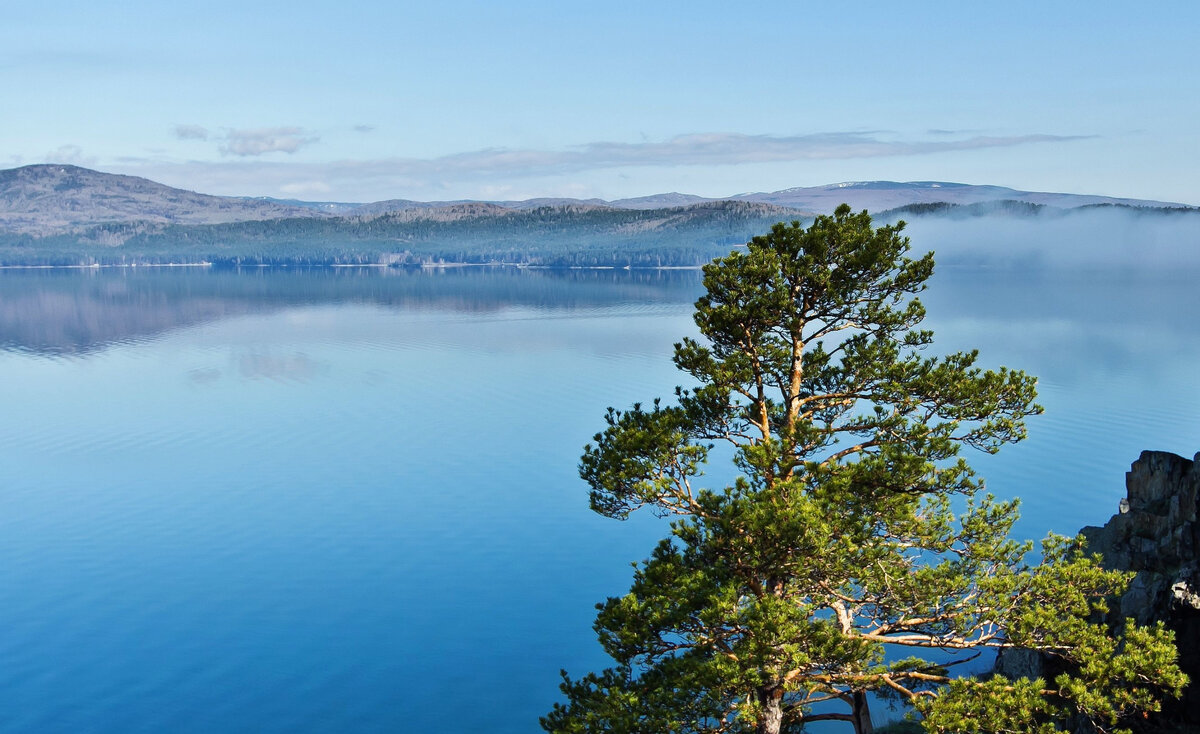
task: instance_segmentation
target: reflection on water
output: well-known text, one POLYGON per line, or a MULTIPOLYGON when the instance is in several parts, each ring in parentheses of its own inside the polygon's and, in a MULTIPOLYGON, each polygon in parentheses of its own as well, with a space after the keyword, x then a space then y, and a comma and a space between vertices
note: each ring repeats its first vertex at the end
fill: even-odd
MULTIPOLYGON (((421 731, 531 732, 556 696, 558 668, 580 673, 606 664, 590 630, 594 602, 628 588, 629 561, 645 557, 664 528, 650 517, 616 523, 590 514, 575 468, 581 445, 602 425, 603 408, 667 394, 680 378, 670 364, 671 343, 691 332, 691 304, 700 291, 699 272, 459 270, 143 270, 0 271, 0 672, 0 732, 421 731), (472 699, 450 727, 438 701, 458 701, 472 699)), ((970 457, 998 495, 1025 498, 1021 532, 1031 536, 1102 522, 1115 510, 1125 469, 1145 447, 1190 454, 1199 448, 1200 296, 1189 278, 968 271, 939 272, 925 296, 939 351, 979 347, 986 365, 1008 364, 1038 374, 1047 414, 1031 421, 1031 439, 994 457, 970 457)))
POLYGON ((101 269, 0 269, 0 346, 50 354, 83 354, 115 343, 148 339, 169 330, 244 314, 269 312, 291 307, 354 303, 409 310, 426 309, 466 312, 487 312, 508 307, 596 308, 621 303, 691 303, 699 275, 692 271, 520 270, 513 268, 456 268, 441 270, 358 268, 258 268, 243 270, 183 268, 109 268, 101 269))
MULTIPOLYGON (((366 268, 212 270, 159 268, 0 270, 0 348, 41 354, 83 356, 111 346, 141 342, 178 329, 248 315, 292 311, 300 319, 312 320, 322 306, 365 305, 400 313, 495 314, 526 309, 530 319, 607 308, 688 307, 701 291, 698 270, 537 270, 473 268, 410 270, 366 268)), ((1196 315, 1200 310, 1200 289, 1193 287, 1200 274, 1188 271, 1149 275, 1145 273, 947 269, 937 274, 923 297, 942 348, 983 348, 985 355, 1012 354, 1012 363, 1055 383, 1124 372, 1142 375, 1186 366, 1196 355, 1196 315)), ((245 354, 238 371, 246 375, 301 375, 315 368, 304 355, 245 354)), ((199 383, 213 378, 203 370, 192 377, 199 383)))

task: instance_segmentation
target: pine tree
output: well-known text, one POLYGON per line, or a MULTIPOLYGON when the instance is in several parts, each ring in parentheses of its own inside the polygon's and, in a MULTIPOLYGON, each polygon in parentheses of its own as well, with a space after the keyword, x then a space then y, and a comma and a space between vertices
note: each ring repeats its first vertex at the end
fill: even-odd
POLYGON ((902 225, 874 227, 870 217, 844 205, 808 226, 782 224, 704 269, 705 294, 696 303, 695 321, 703 338, 676 344, 674 362, 697 386, 677 390, 674 401, 608 411, 606 427, 585 450, 580 467, 594 511, 618 519, 643 506, 673 519, 669 536, 637 567, 630 592, 600 605, 595 628, 615 667, 562 683, 566 700, 541 721, 549 732, 795 732, 812 721, 846 721, 857 734, 872 732, 870 697, 891 696, 910 706, 933 732, 1052 732, 1057 722, 1087 720, 1106 732, 1184 686, 1169 631, 1129 627, 1119 636, 1093 621, 1129 576, 1101 569, 1076 540, 1050 536, 1035 563, 1031 545, 1009 539, 1018 503, 993 499, 959 453, 964 446, 989 452, 1025 437, 1025 419, 1038 413, 1034 379, 1020 371, 980 369, 975 351, 928 358, 932 332, 918 328, 926 312, 916 297, 934 270, 932 254, 912 260, 902 225), (1038 650, 1059 660, 1066 672, 1051 681, 954 675, 969 655, 944 652, 1010 647, 1038 650), (738 476, 728 487, 702 488, 702 472, 712 452, 731 453, 738 476))

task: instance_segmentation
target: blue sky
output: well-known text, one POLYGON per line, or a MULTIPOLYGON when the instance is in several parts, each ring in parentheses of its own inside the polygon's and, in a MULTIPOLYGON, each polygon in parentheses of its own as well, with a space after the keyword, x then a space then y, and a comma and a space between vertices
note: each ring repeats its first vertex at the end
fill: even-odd
POLYGON ((562 196, 614 198, 677 191, 713 196, 853 180, 940 180, 1200 203, 1200 10, 1195 3, 1016 2, 791 3, 636 2, 377 3, 255 2, 48 2, 6 8, 0 31, 0 167, 59 161, 137 175, 208 193, 351 201, 562 196))

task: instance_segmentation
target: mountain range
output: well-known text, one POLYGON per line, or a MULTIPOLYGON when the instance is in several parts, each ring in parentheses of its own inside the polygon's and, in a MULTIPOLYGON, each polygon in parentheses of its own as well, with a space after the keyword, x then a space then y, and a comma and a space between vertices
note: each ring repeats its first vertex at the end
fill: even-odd
POLYGON ((106 173, 75 166, 43 164, 0 170, 0 231, 39 237, 77 232, 97 225, 138 222, 150 224, 198 225, 285 219, 348 217, 363 219, 404 211, 407 218, 433 220, 504 216, 507 212, 540 209, 584 211, 596 209, 661 210, 691 207, 722 201, 739 201, 779 208, 784 216, 806 216, 830 212, 843 201, 852 207, 877 212, 914 205, 940 203, 963 206, 1001 202, 1018 202, 1066 209, 1103 204, 1140 207, 1182 207, 1176 203, 1090 195, 1024 191, 998 186, 926 181, 901 183, 886 181, 850 182, 713 198, 673 192, 615 200, 556 198, 539 198, 517 201, 418 201, 395 199, 367 203, 323 202, 209 195, 171 187, 139 177, 106 173))
POLYGON ((324 202, 206 195, 163 185, 143 178, 105 173, 68 165, 37 165, 0 171, 0 265, 62 265, 200 263, 428 265, 442 263, 513 263, 550 266, 695 266, 725 253, 780 221, 804 219, 830 211, 843 202, 872 212, 881 222, 913 217, 931 218, 1060 216, 1106 208, 1149 214, 1196 213, 1200 209, 1163 202, 1084 195, 1020 191, 1003 187, 937 182, 859 182, 712 198, 676 193, 616 200, 543 198, 515 201, 418 201, 395 199, 368 203, 324 202))

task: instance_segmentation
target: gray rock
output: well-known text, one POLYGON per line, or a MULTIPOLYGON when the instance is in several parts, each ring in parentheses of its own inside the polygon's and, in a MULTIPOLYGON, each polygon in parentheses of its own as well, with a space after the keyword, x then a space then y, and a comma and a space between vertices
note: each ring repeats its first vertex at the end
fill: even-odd
POLYGON ((1045 661, 1042 655, 1036 651, 1018 648, 1002 649, 997 656, 995 664, 995 670, 1010 679, 1020 678, 1035 679, 1045 677, 1045 661))
MULTIPOLYGON (((1080 532, 1087 538, 1089 551, 1101 554, 1104 567, 1137 572, 1129 588, 1113 607, 1108 622, 1116 627, 1128 616, 1145 625, 1161 621, 1175 632, 1180 665, 1193 682, 1200 681, 1200 570, 1200 525, 1197 521, 1197 507, 1200 502, 1200 454, 1191 460, 1168 452, 1145 451, 1126 474, 1127 499, 1122 500, 1117 513, 1102 527, 1086 527, 1080 532)), ((1147 731, 1179 732, 1200 731, 1200 684, 1192 683, 1179 701, 1165 700, 1162 715, 1153 717, 1147 731)))

